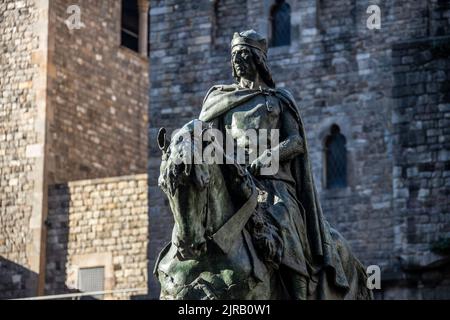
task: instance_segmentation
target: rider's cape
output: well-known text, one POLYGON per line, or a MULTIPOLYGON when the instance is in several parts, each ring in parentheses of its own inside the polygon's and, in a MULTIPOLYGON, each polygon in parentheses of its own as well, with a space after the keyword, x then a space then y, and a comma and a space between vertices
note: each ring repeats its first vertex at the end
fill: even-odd
POLYGON ((240 88, 236 85, 218 85, 211 88, 205 97, 199 119, 206 122, 211 122, 228 111, 246 102, 259 95, 268 93, 274 95, 290 108, 296 116, 300 130, 300 134, 304 141, 304 153, 298 156, 294 159, 295 163, 292 167, 292 173, 296 182, 297 196, 304 208, 306 213, 306 222, 308 239, 314 259, 314 264, 322 266, 330 270, 329 276, 337 286, 343 289, 349 289, 349 284, 347 278, 344 272, 344 268, 336 247, 332 239, 330 228, 327 222, 324 218, 313 178, 307 143, 303 122, 301 118, 299 109, 292 95, 286 89, 271 89, 262 91, 257 89, 244 89, 240 88))

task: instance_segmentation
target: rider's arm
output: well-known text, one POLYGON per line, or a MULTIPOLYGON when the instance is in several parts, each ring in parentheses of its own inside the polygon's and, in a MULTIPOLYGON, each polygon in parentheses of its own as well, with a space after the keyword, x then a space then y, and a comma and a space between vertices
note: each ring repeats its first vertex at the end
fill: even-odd
POLYGON ((280 133, 281 140, 279 144, 267 150, 252 163, 251 170, 253 173, 257 173, 262 167, 266 166, 270 163, 270 159, 273 155, 277 155, 279 159, 279 163, 288 161, 301 154, 304 153, 304 146, 303 139, 300 134, 300 130, 299 125, 292 112, 292 111, 286 108, 281 114, 280 133))
POLYGON ((292 159, 298 155, 304 153, 304 145, 302 137, 300 135, 300 130, 299 125, 297 121, 292 113, 292 111, 287 108, 282 112, 281 119, 281 123, 280 125, 281 129, 280 135, 283 140, 279 144, 279 145, 272 148, 272 154, 277 147, 278 149, 280 162, 288 161, 292 159))

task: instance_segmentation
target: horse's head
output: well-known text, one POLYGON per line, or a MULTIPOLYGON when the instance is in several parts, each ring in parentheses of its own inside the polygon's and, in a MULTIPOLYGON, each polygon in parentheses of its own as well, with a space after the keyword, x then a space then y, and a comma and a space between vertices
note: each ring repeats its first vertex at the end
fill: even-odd
POLYGON ((206 250, 206 241, 205 236, 206 226, 208 195, 207 188, 209 184, 210 177, 209 166, 203 163, 194 164, 194 155, 198 148, 202 147, 202 137, 194 137, 194 125, 206 126, 198 120, 193 120, 187 124, 172 137, 170 143, 166 140, 164 128, 160 129, 158 136, 158 144, 163 153, 158 182, 160 187, 167 195, 171 209, 174 215, 175 225, 172 242, 178 249, 179 254, 184 258, 191 258, 197 256, 206 250), (194 138, 201 142, 197 145, 194 141, 194 138))

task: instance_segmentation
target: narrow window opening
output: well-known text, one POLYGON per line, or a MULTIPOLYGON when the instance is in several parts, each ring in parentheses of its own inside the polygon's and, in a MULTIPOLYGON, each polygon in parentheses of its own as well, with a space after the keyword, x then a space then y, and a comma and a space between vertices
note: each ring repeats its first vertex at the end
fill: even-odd
POLYGON ((130 49, 136 52, 139 52, 139 17, 138 0, 122 0, 122 6, 121 29, 121 45, 130 49))
POLYGON ((271 38, 270 45, 273 47, 289 45, 291 44, 291 8, 289 4, 284 0, 276 0, 275 4, 272 6, 270 14, 271 30, 271 38))
POLYGON ((340 133, 340 129, 338 125, 335 124, 330 127, 330 134, 326 137, 325 142, 325 154, 326 160, 325 162, 326 168, 325 172, 326 176, 326 186, 328 189, 335 188, 343 188, 347 186, 347 163, 346 140, 345 136, 340 133))

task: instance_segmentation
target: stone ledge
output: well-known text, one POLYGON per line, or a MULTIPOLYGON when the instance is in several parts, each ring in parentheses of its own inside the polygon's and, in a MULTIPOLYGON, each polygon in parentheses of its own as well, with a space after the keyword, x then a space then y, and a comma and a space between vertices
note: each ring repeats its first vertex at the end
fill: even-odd
POLYGON ((66 183, 59 183, 51 185, 49 186, 52 188, 58 188, 61 186, 69 186, 67 187, 79 186, 92 185, 105 184, 123 181, 136 180, 147 180, 148 178, 148 174, 146 173, 141 173, 143 174, 138 174, 121 176, 111 177, 92 179, 78 180, 74 181, 70 181, 66 183))

